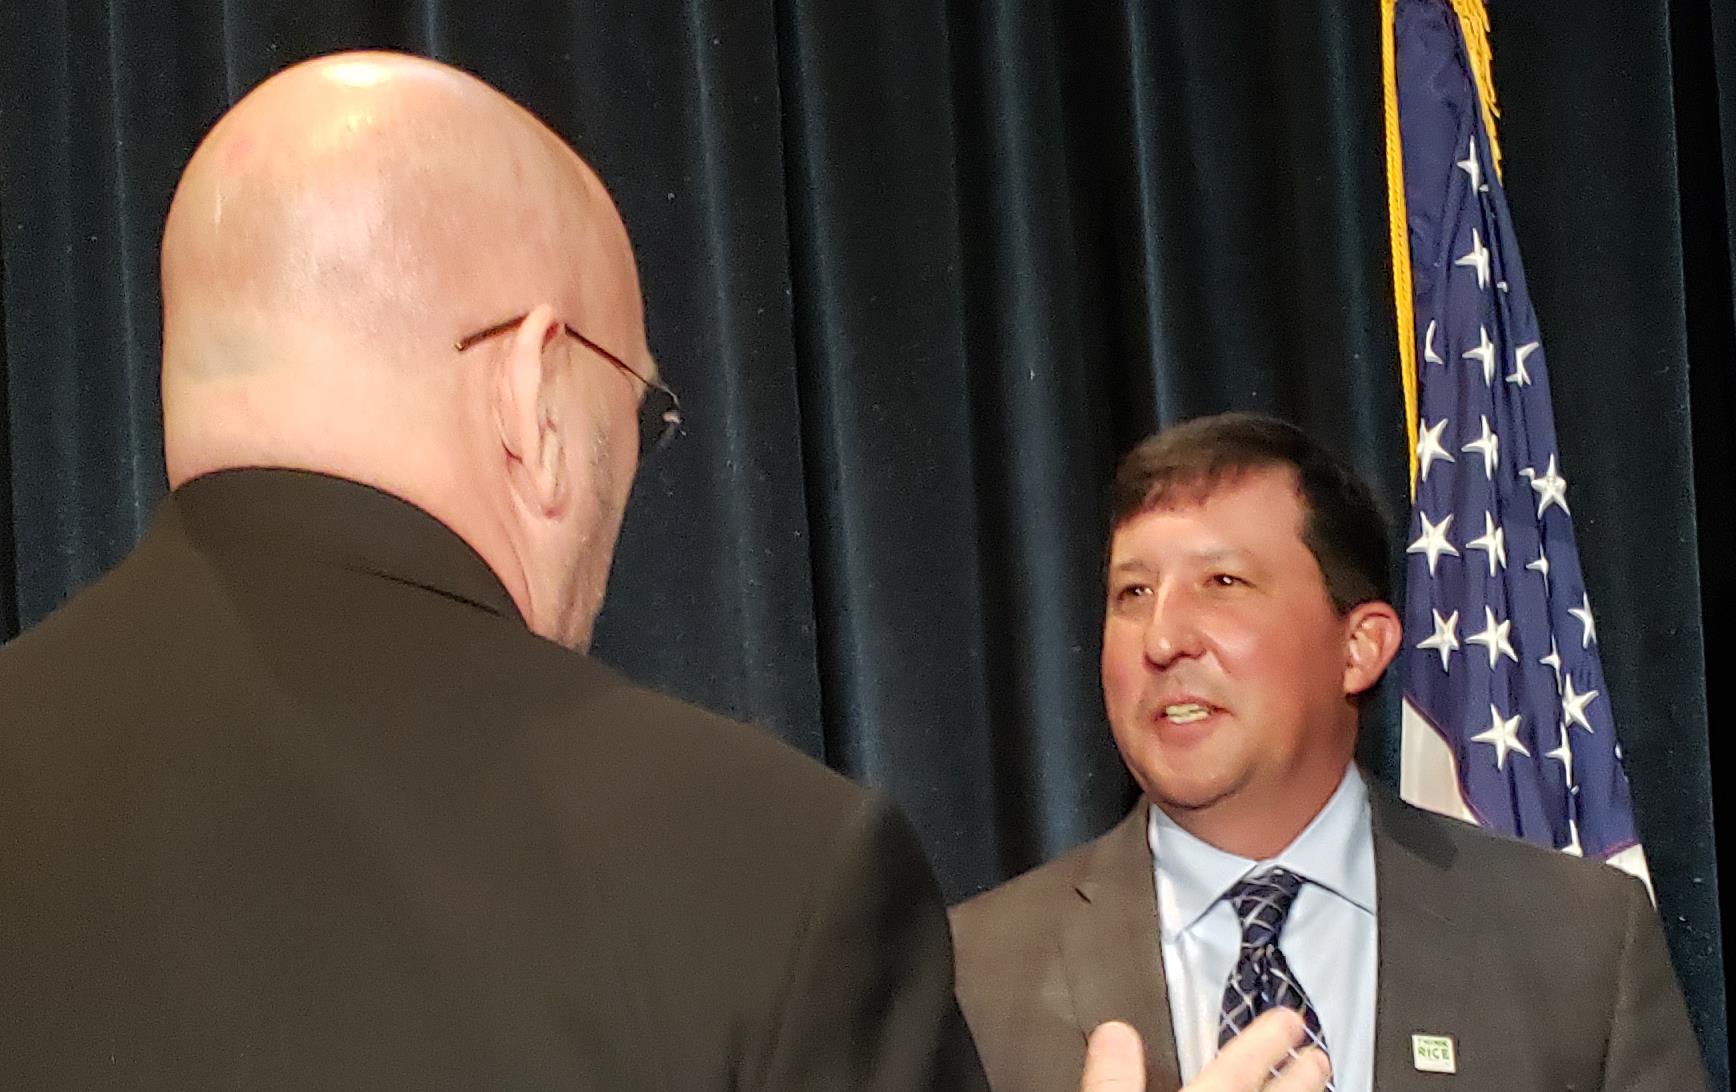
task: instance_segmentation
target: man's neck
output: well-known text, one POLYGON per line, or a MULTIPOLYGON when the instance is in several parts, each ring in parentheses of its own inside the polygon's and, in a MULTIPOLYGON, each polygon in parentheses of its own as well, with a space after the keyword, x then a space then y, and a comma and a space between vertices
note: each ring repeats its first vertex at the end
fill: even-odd
POLYGON ((1275 857, 1294 840, 1315 820, 1337 791, 1350 764, 1346 762, 1332 779, 1311 779, 1309 792, 1296 791, 1279 798, 1233 797, 1203 808, 1189 809, 1167 806, 1161 801, 1151 801, 1180 828, 1201 841, 1225 852, 1252 860, 1265 860, 1275 857))

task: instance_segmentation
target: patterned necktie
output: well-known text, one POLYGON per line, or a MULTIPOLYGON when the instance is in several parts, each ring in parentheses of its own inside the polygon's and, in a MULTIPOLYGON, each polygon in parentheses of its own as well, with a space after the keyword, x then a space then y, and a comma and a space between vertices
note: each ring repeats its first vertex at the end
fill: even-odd
POLYGON ((1326 1052, 1326 1045, 1316 1011, 1277 944, 1293 901, 1305 880, 1278 867, 1237 883, 1226 896, 1241 922, 1242 936, 1239 957, 1226 986, 1221 1007, 1219 1037, 1220 1047, 1248 1026, 1259 1014, 1277 1005, 1297 1010, 1303 1018, 1309 1043, 1326 1052))

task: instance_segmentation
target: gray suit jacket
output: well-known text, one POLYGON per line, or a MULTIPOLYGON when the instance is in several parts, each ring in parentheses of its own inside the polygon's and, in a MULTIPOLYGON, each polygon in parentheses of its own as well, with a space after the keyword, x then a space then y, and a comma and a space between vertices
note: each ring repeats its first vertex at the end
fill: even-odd
MULTIPOLYGON (((1374 1083, 1378 1092, 1630 1092, 1693 1092, 1709 1086, 1656 914, 1640 883, 1608 867, 1505 839, 1411 807, 1371 782, 1379 941, 1374 1083), (1458 1072, 1451 1076, 1415 1070, 1411 1036, 1452 1035, 1458 1072)), ((1101 1021, 1120 1018, 1135 1026, 1146 1043, 1151 1092, 1170 1092, 1181 1084, 1160 948, 1144 803, 1108 834, 954 909, 959 997, 995 1090, 1045 1092, 1077 1084, 1086 1034, 1101 1021)))

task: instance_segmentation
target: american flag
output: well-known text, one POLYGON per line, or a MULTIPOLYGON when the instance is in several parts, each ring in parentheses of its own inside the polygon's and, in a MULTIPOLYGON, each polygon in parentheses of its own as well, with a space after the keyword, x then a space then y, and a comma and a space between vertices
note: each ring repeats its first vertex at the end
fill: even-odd
POLYGON ((1406 637, 1400 661, 1405 698, 1402 786, 1406 799, 1545 846, 1613 862, 1645 875, 1600 655, 1596 618, 1582 575, 1573 527, 1569 480, 1557 448, 1545 352, 1496 164, 1484 95, 1487 84, 1486 26, 1466 25, 1446 0, 1397 0, 1392 9, 1393 63, 1410 268, 1416 387, 1414 500, 1407 543, 1406 637))

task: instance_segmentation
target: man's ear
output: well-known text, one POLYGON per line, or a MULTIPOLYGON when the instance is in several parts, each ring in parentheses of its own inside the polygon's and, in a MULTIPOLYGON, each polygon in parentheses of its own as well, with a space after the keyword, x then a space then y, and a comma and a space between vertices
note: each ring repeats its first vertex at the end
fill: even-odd
POLYGON ((1402 625, 1393 606, 1383 601, 1376 600, 1358 604, 1344 617, 1345 667, 1342 688, 1347 697, 1366 692, 1377 683, 1398 650, 1402 639, 1402 625))
POLYGON ((494 422, 513 491, 527 508, 542 515, 560 509, 567 488, 562 433, 556 425, 551 372, 546 346, 559 333, 552 307, 544 303, 533 309, 511 334, 504 351, 495 359, 491 386, 494 422))

